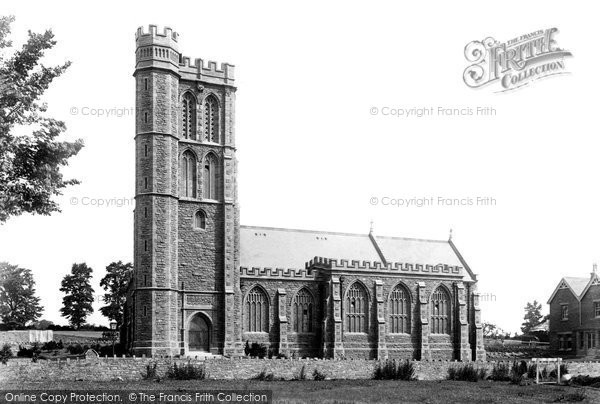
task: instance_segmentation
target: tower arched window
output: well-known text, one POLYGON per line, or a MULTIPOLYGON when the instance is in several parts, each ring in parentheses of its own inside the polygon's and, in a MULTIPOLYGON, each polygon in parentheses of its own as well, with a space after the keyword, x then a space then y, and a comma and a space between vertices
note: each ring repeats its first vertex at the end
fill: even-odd
POLYGON ((217 194, 218 187, 217 186, 217 172, 218 170, 216 157, 210 152, 204 159, 203 172, 203 199, 210 199, 214 200, 218 199, 217 194))
POLYGON ((212 142, 217 143, 219 142, 219 111, 218 102, 215 96, 211 94, 205 99, 203 107, 204 119, 203 125, 204 135, 204 140, 208 142, 212 142))
POLYGON ((403 333, 410 333, 410 300, 408 292, 403 285, 397 285, 391 292, 389 300, 389 332, 394 334, 403 333))
POLYGON ((182 154, 180 172, 180 196, 187 197, 196 198, 196 172, 197 168, 195 155, 188 150, 182 154))
POLYGON ((196 102, 194 97, 191 93, 187 92, 183 95, 182 104, 182 132, 183 138, 195 140, 196 138, 196 102))
POLYGON ((432 295, 430 304, 431 306, 431 333, 436 334, 450 334, 450 297, 447 292, 443 287, 438 287, 432 295))
POLYGON ((244 324, 245 332, 268 332, 269 326, 269 311, 268 298, 262 288, 256 286, 247 295, 244 307, 244 324))
POLYGON ((206 214, 201 210, 197 211, 194 217, 194 227, 198 229, 205 229, 206 227, 206 214))
POLYGON ((348 290, 346 298, 346 331, 352 333, 367 333, 368 329, 368 302, 366 290, 360 283, 353 283, 348 290))
POLYGON ((299 333, 306 333, 313 332, 313 320, 314 300, 311 293, 306 288, 302 288, 296 295, 292 304, 293 328, 294 332, 299 333))

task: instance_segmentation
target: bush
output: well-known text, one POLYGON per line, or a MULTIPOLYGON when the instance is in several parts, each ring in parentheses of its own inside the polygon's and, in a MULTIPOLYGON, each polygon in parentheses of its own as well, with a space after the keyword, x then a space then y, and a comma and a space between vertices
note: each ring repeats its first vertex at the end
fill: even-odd
POLYGON ((146 369, 145 373, 141 373, 143 380, 153 380, 157 378, 157 364, 158 363, 154 362, 146 365, 146 369))
POLYGON ((526 361, 522 361, 518 362, 514 361, 511 368, 510 377, 510 382, 514 384, 519 384, 522 380, 524 375, 529 375, 529 369, 526 361))
POLYGON ((267 347, 263 344, 260 344, 254 341, 251 345, 247 340, 246 342, 244 350, 246 356, 264 358, 267 356, 268 351, 267 347))
POLYGON ((465 381, 469 381, 476 382, 485 379, 487 375, 487 370, 484 368, 476 368, 471 364, 464 364, 459 366, 452 366, 448 368, 448 380, 465 381))
POLYGON ((415 369, 413 363, 408 360, 402 361, 398 363, 395 361, 387 360, 384 362, 379 362, 375 368, 373 378, 379 380, 415 380, 415 369))
POLYGON ((326 375, 315 368, 313 372, 313 379, 316 381, 321 381, 325 380, 326 376, 326 375))
POLYGON ((298 376, 298 380, 306 380, 306 369, 305 365, 303 365, 298 376))
POLYGON ((42 345, 41 350, 48 351, 58 350, 63 349, 62 339, 59 343, 53 340, 47 342, 42 345))
POLYGON ((82 346, 81 344, 71 344, 67 346, 67 351, 72 355, 80 355, 84 353, 90 347, 86 346, 82 346))
POLYGON ((178 365, 174 362, 167 372, 166 377, 171 379, 182 380, 202 380, 206 378, 205 366, 196 366, 189 362, 184 365, 178 365))
POLYGON ((8 360, 9 359, 13 357, 13 352, 12 354, 11 346, 7 343, 5 343, 0 350, 0 361, 2 364, 6 364, 8 360))
POLYGON ((17 357, 33 358, 37 357, 40 353, 41 351, 38 343, 34 343, 31 348, 27 348, 23 346, 19 345, 19 349, 17 353, 17 357))
POLYGON ((253 378, 253 380, 266 381, 273 381, 274 379, 274 374, 271 372, 267 372, 266 369, 263 369, 258 375, 253 378))
MULTIPOLYGON (((560 374, 561 376, 568 373, 568 369, 567 364, 561 364, 560 367, 560 374)), ((549 378, 557 378, 557 374, 556 367, 548 374, 549 378)))
POLYGON ((510 368, 508 364, 503 362, 499 362, 501 363, 495 363, 492 369, 491 376, 490 374, 490 379, 494 381, 509 381, 510 379, 510 368))
POLYGON ((571 379, 571 383, 576 385, 583 386, 590 386, 597 387, 593 385, 600 383, 600 377, 591 377, 588 375, 580 375, 571 379))

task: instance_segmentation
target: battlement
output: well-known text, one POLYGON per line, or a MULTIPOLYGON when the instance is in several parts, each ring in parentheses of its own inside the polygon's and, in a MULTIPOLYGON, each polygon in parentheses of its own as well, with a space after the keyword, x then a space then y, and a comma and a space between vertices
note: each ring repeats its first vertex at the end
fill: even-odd
POLYGON ((304 265, 307 270, 314 269, 327 269, 350 270, 373 270, 382 271, 405 272, 415 272, 429 274, 439 274, 458 275, 462 274, 462 267, 458 266, 451 266, 444 264, 438 264, 434 265, 415 263, 402 263, 398 262, 385 264, 378 261, 365 261, 341 259, 336 259, 321 257, 315 257, 304 265))
POLYGON ((144 31, 144 27, 138 27, 137 31, 135 35, 136 43, 138 48, 143 46, 156 45, 171 48, 177 51, 178 50, 177 43, 179 34, 171 29, 170 27, 164 27, 161 33, 156 25, 149 25, 149 28, 147 32, 144 31))
POLYGON ((164 27, 162 34, 158 32, 158 26, 150 24, 149 27, 148 32, 145 32, 142 26, 138 27, 136 34, 136 40, 138 40, 142 37, 163 37, 170 38, 177 43, 179 34, 171 29, 170 27, 164 27))
POLYGON ((182 56, 179 63, 180 69, 182 72, 196 74, 200 78, 203 76, 226 80, 234 80, 234 74, 235 66, 228 63, 221 63, 219 68, 216 61, 208 61, 206 62, 200 58, 193 59, 193 63, 190 63, 191 58, 186 56, 182 56))
POLYGON ((314 280, 315 278, 316 272, 311 269, 276 268, 264 267, 240 267, 240 277, 261 277, 280 278, 291 279, 314 280))

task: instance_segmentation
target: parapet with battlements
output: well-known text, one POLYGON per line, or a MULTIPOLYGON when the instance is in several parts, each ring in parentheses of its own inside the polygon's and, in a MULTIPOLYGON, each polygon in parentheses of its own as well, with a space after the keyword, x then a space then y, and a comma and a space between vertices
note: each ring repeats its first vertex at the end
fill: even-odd
POLYGON ((240 276, 243 278, 264 277, 291 280, 315 280, 317 271, 310 269, 277 268, 263 267, 240 267, 240 276))
POLYGON ((365 261, 327 258, 323 257, 315 257, 304 265, 306 269, 352 270, 369 271, 382 271, 414 273, 433 274, 462 275, 464 269, 459 266, 452 266, 445 264, 439 264, 403 263, 398 262, 385 264, 378 261, 365 261))
POLYGON ((183 55, 179 52, 178 43, 179 34, 168 27, 160 29, 155 25, 149 25, 148 30, 143 27, 138 28, 135 36, 136 40, 136 69, 155 67, 171 70, 179 75, 181 79, 195 81, 204 81, 212 84, 233 86, 235 78, 235 66, 226 62, 219 65, 213 61, 205 61, 199 58, 194 59, 183 55))

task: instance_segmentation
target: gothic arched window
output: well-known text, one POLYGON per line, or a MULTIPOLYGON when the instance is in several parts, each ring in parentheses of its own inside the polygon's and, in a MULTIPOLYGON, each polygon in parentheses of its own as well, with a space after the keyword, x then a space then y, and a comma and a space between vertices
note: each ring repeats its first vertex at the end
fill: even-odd
POLYGON ((204 140, 210 142, 219 143, 219 130, 218 126, 219 120, 219 111, 218 102, 215 96, 211 94, 205 99, 203 108, 204 118, 203 126, 204 134, 204 140))
POLYGON ((183 95, 182 104, 182 132, 183 138, 195 140, 196 138, 196 102, 194 97, 191 93, 187 92, 183 95))
POLYGON ((402 285, 397 285, 391 292, 389 300, 389 332, 394 334, 401 333, 410 333, 410 300, 408 292, 402 285))
POLYGON ((368 323, 367 319, 368 309, 368 300, 366 291, 362 285, 358 283, 353 283, 348 290, 346 300, 346 325, 347 323, 346 331, 352 333, 366 333, 368 329, 368 323))
POLYGON ((194 227, 198 229, 205 229, 206 227, 206 214, 201 210, 200 210, 195 214, 194 219, 194 227))
POLYGON ((203 198, 208 199, 217 200, 217 160, 215 156, 210 152, 204 159, 203 176, 203 198))
POLYGON ((313 316, 314 300, 310 292, 306 288, 302 288, 296 295, 292 304, 293 328, 294 332, 301 333, 306 333, 313 332, 313 316))
POLYGON ((430 304, 431 306, 431 333, 436 334, 450 334, 450 298, 446 290, 442 287, 438 287, 432 295, 430 304))
POLYGON ((244 324, 245 332, 268 332, 269 324, 269 315, 268 298, 262 288, 256 286, 247 295, 244 307, 244 324))
POLYGON ((188 150, 182 154, 180 172, 180 196, 193 198, 196 197, 196 160, 192 152, 188 150))

